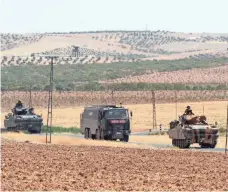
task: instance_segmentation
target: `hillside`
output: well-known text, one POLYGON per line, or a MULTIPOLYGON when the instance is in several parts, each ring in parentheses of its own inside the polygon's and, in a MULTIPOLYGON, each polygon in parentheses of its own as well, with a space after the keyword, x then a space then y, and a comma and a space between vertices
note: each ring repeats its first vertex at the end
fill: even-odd
POLYGON ((1 52, 2 56, 5 56, 1 64, 4 65, 18 65, 25 63, 35 62, 36 64, 43 65, 47 64, 46 60, 38 56, 30 57, 33 54, 50 54, 72 56, 73 46, 78 46, 80 54, 79 58, 58 58, 56 62, 63 64, 67 62, 71 64, 102 63, 110 63, 124 61, 131 62, 137 60, 162 60, 160 59, 170 60, 193 57, 194 58, 202 57, 211 58, 223 56, 227 56, 228 40, 228 34, 205 34, 179 33, 164 31, 148 31, 116 32, 111 32, 66 33, 62 34, 55 33, 49 34, 27 34, 23 35, 17 34, 1 34, 1 44, 2 42, 1 52), (12 57, 13 55, 18 57, 12 57))
POLYGON ((50 59, 44 55, 59 55, 54 61, 54 84, 54 89, 59 90, 114 90, 142 90, 154 88, 159 90, 176 88, 180 90, 210 89, 227 89, 226 82, 227 84, 228 44, 228 34, 210 34, 180 33, 165 31, 108 31, 104 32, 82 32, 31 34, 1 34, 1 62, 2 90, 27 90, 31 85, 33 90, 47 90, 49 82, 49 69, 50 59), (76 57, 75 47, 78 47, 79 53, 76 57))

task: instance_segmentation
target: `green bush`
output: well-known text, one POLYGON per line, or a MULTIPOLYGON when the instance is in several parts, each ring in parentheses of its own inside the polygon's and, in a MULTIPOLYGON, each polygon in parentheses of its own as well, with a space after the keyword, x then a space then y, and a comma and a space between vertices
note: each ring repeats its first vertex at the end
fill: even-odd
MULTIPOLYGON (((74 127, 67 128, 55 126, 53 126, 52 129, 52 131, 50 132, 55 133, 78 133, 82 132, 80 130, 80 128, 74 127)), ((42 131, 43 132, 47 132, 47 126, 43 126, 42 131)), ((48 131, 49 133, 49 130, 48 131)))

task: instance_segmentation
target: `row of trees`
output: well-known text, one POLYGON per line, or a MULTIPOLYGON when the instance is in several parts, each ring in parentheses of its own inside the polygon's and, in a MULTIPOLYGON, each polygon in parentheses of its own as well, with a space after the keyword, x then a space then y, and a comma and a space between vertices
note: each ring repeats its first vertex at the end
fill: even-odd
MULTIPOLYGON (((75 83, 65 84, 63 81, 62 83, 58 83, 54 84, 54 90, 59 91, 105 91, 109 90, 124 91, 138 91, 159 90, 228 90, 228 85, 226 84, 197 84, 199 85, 193 84, 177 84, 159 83, 155 84, 147 83, 123 83, 103 84, 95 82, 92 82, 80 84, 73 84, 75 83)), ((30 86, 26 85, 18 86, 13 86, 11 83, 11 86, 4 86, 4 84, 1 88, 2 91, 14 91, 12 90, 26 91, 30 89, 30 86)), ((48 91, 49 89, 49 84, 43 85, 34 84, 31 88, 32 90, 37 91, 48 91)))

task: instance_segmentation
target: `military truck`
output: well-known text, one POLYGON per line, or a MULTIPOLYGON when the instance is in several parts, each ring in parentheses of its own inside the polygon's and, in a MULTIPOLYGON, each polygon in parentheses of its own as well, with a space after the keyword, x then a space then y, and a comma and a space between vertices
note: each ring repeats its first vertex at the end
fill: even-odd
POLYGON ((197 117, 186 116, 182 115, 184 116, 180 116, 179 121, 177 120, 170 122, 170 128, 168 131, 169 138, 173 139, 172 140, 172 144, 177 147, 182 148, 189 148, 191 144, 198 143, 201 147, 202 148, 215 148, 216 146, 219 135, 218 134, 218 128, 212 125, 209 125, 206 121, 206 117, 204 116, 195 116, 197 117))
POLYGON ((34 113, 34 109, 33 108, 19 107, 14 107, 16 108, 12 109, 12 113, 8 113, 5 117, 4 121, 4 125, 7 131, 20 131, 25 130, 29 132, 30 133, 40 133, 42 128, 43 122, 43 120, 41 116, 34 113))
POLYGON ((129 138, 130 133, 131 135, 130 120, 130 116, 133 117, 132 116, 132 112, 130 112, 130 115, 128 110, 121 106, 111 105, 92 105, 94 106, 85 107, 83 113, 81 113, 80 118, 80 128, 83 135, 84 133, 84 138, 88 139, 89 138, 100 140, 115 140, 119 139, 119 140, 124 142, 128 142, 129 138))

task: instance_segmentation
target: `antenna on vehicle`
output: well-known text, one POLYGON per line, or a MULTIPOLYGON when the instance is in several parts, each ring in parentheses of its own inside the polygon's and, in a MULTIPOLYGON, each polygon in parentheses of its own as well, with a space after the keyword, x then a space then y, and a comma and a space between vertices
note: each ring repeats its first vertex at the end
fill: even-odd
POLYGON ((204 102, 203 104, 203 116, 204 114, 204 102))

